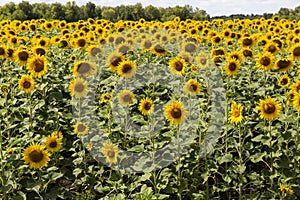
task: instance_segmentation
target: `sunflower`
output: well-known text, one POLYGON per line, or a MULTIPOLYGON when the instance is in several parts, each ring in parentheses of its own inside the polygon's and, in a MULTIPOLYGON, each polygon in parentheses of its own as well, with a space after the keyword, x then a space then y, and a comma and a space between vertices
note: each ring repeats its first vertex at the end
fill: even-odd
POLYGON ((105 103, 107 103, 111 101, 111 95, 107 93, 103 94, 101 96, 101 101, 105 103))
POLYGON ((141 49, 145 51, 147 51, 151 49, 152 45, 153 45, 151 40, 147 38, 145 40, 144 38, 141 42, 141 49))
POLYGON ((126 60, 123 61, 119 63, 117 71, 118 75, 124 78, 130 78, 134 76, 136 72, 136 63, 131 62, 126 60))
POLYGON ((243 107, 241 104, 236 104, 238 103, 234 102, 231 105, 230 115, 229 119, 232 124, 234 123, 236 124, 240 123, 243 119, 242 113, 243 107))
POLYGON ((187 112, 183 104, 179 101, 173 101, 173 102, 166 106, 164 112, 166 119, 172 124, 179 124, 183 122, 187 117, 187 112))
POLYGON ((270 97, 266 97, 268 98, 265 100, 260 100, 260 102, 256 109, 260 111, 260 118, 267 120, 272 120, 278 118, 280 114, 282 107, 278 101, 277 100, 270 97))
POLYGON ((26 65, 27 62, 30 57, 30 54, 28 50, 22 48, 16 51, 14 56, 15 60, 19 62, 20 64, 25 65, 26 65))
POLYGON ((78 135, 83 135, 88 133, 89 129, 88 125, 84 123, 80 122, 77 122, 74 126, 74 133, 78 135))
POLYGON ((287 95, 287 100, 288 98, 287 104, 289 105, 293 105, 294 98, 296 94, 293 90, 290 90, 287 95))
POLYGON ((97 56, 103 53, 103 49, 96 45, 91 45, 88 47, 87 54, 88 54, 90 58, 95 59, 97 59, 97 56))
POLYGON ((184 88, 185 93, 192 96, 195 95, 199 94, 200 92, 200 85, 198 81, 194 79, 191 79, 185 83, 184 88))
POLYGON ((87 61, 79 61, 75 63, 73 68, 72 71, 74 76, 82 76, 80 77, 94 75, 96 73, 97 69, 95 64, 91 62, 87 61))
POLYGON ((25 163, 29 164, 29 167, 32 168, 37 169, 47 165, 50 160, 50 155, 46 149, 38 143, 33 143, 25 149, 23 153, 22 152, 23 159, 25 162, 25 163))
POLYGON ((293 61, 289 59, 285 58, 281 58, 277 60, 275 64, 274 68, 280 71, 280 72, 284 72, 288 70, 293 67, 293 61))
POLYGON ((154 44, 156 45, 152 46, 151 51, 152 53, 158 56, 163 56, 167 54, 168 52, 163 46, 159 44, 154 44))
POLYGON ((253 58, 253 51, 252 50, 247 48, 243 48, 241 51, 242 54, 244 58, 253 58))
POLYGON ((120 63, 125 60, 125 58, 121 53, 117 52, 114 52, 110 54, 107 59, 106 62, 107 65, 112 72, 116 71, 117 68, 120 63))
POLYGON ((134 99, 134 95, 131 91, 127 90, 125 90, 121 91, 118 95, 118 99, 120 104, 124 106, 128 106, 133 103, 134 99))
POLYGON ((225 73, 229 76, 236 75, 238 73, 240 66, 240 62, 237 60, 233 58, 232 58, 228 60, 227 61, 225 67, 224 65, 225 73))
POLYGON ((300 93, 295 93, 293 100, 293 105, 298 112, 300 112, 300 93))
POLYGON ((259 55, 259 56, 256 62, 256 65, 259 69, 266 70, 266 71, 271 69, 273 67, 274 63, 274 59, 273 55, 269 52, 265 52, 265 53, 259 55))
POLYGON ((25 91, 27 93, 29 93, 34 89, 35 85, 34 78, 33 80, 32 76, 26 75, 22 75, 21 80, 20 78, 18 82, 19 84, 19 89, 25 91))
POLYGON ((202 69, 206 68, 208 66, 209 60, 207 59, 209 59, 208 55, 204 54, 206 53, 200 52, 202 53, 199 53, 197 57, 195 59, 196 64, 202 69))
POLYGON ((255 41, 251 36, 249 37, 242 37, 240 40, 240 42, 243 48, 250 48, 254 46, 255 45, 255 41))
POLYGON ((243 56, 241 52, 237 51, 231 51, 233 52, 229 52, 227 55, 227 59, 231 60, 229 59, 235 59, 240 62, 242 61, 243 56))
POLYGON ((290 83, 290 79, 286 73, 285 75, 284 75, 281 77, 280 78, 278 81, 278 85, 282 87, 283 88, 287 87, 290 83))
POLYGON ((77 38, 72 40, 71 42, 74 46, 76 48, 81 48, 83 49, 87 47, 87 41, 85 37, 79 37, 77 38))
POLYGON ((123 43, 119 45, 118 44, 117 51, 123 54, 124 55, 129 51, 130 51, 132 47, 131 46, 129 43, 123 43))
POLYGON ((291 86, 291 90, 296 93, 300 93, 300 80, 296 80, 296 82, 294 82, 291 86))
POLYGON ((220 56, 225 55, 226 52, 224 48, 223 47, 219 47, 221 48, 213 49, 211 51, 211 55, 212 57, 216 56, 220 56))
POLYGON ((9 90, 9 86, 5 84, 2 84, 0 88, 1 91, 4 95, 8 94, 9 90))
POLYGON ((268 43, 266 46, 265 44, 264 51, 269 52, 274 55, 278 53, 280 49, 279 49, 277 44, 272 42, 273 43, 268 43))
POLYGON ((193 42, 185 42, 184 44, 183 42, 182 49, 183 51, 191 54, 195 53, 197 51, 197 47, 195 43, 193 42))
POLYGON ((47 67, 47 62, 44 56, 42 56, 36 55, 28 60, 27 64, 27 68, 30 73, 31 73, 33 77, 37 77, 40 78, 47 73, 48 68, 47 67))
POLYGON ((101 147, 102 152, 105 157, 107 162, 110 164, 115 164, 117 163, 117 159, 119 154, 118 148, 117 146, 112 144, 113 143, 108 143, 104 144, 102 148, 101 147))
POLYGON ((4 46, 0 46, 0 58, 6 58, 7 56, 7 51, 5 47, 4 46))
POLYGON ((88 84, 84 79, 80 78, 76 78, 72 80, 69 86, 70 95, 79 98, 86 96, 88 92, 88 84))
POLYGON ((170 70, 171 68, 171 73, 177 75, 183 75, 185 72, 185 68, 187 64, 184 59, 179 56, 176 57, 170 60, 169 64, 170 70))
POLYGON ((62 143, 61 139, 56 136, 57 135, 52 134, 50 135, 48 135, 45 140, 45 145, 47 149, 51 152, 55 152, 59 151, 60 147, 61 149, 62 143))
POLYGON ((147 115, 153 112, 154 110, 154 106, 152 100, 147 97, 143 99, 140 102, 139 106, 139 110, 143 115, 147 115))
POLYGON ((45 47, 40 46, 37 46, 33 47, 32 51, 37 55, 44 56, 42 55, 46 55, 46 51, 45 47))
POLYGON ((292 58, 295 60, 299 59, 300 57, 300 44, 296 44, 290 48, 290 53, 292 54, 292 58))

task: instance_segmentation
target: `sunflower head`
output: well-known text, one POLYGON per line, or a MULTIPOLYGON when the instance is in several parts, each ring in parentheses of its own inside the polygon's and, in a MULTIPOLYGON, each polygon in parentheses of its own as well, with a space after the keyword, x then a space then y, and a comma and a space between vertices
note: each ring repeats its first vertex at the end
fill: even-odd
POLYGON ((117 70, 118 66, 121 62, 125 60, 125 57, 123 56, 124 55, 118 52, 114 52, 112 53, 108 56, 108 57, 106 61, 106 63, 110 70, 113 72, 117 70))
POLYGON ((154 110, 154 105, 152 100, 147 97, 146 98, 141 100, 139 106, 139 110, 143 115, 147 115, 153 112, 154 110))
POLYGON ((85 97, 87 95, 88 91, 88 84, 84 79, 80 78, 76 78, 72 80, 69 86, 70 95, 75 97, 78 98, 85 97))
POLYGON ((110 164, 115 164, 117 163, 117 159, 119 154, 118 148, 117 146, 112 144, 113 143, 108 143, 104 144, 102 148, 101 147, 102 152, 105 157, 107 162, 110 164))
POLYGON ((286 73, 285 75, 284 75, 281 77, 280 78, 278 81, 278 85, 282 87, 283 88, 288 87, 288 86, 290 83, 290 79, 286 73))
POLYGON ((194 79, 191 79, 185 83, 184 88, 185 93, 192 96, 195 95, 199 94, 200 92, 200 85, 198 81, 194 79))
POLYGON ((9 86, 5 84, 2 84, 0 88, 2 93, 5 95, 8 94, 9 90, 9 86))
POLYGON ((119 63, 117 71, 118 75, 119 75, 124 78, 130 78, 134 76, 136 72, 136 63, 131 62, 126 60, 123 61, 119 63))
POLYGON ((271 69, 273 67, 274 63, 274 59, 273 55, 269 52, 265 52, 265 53, 259 55, 259 56, 256 62, 256 67, 257 65, 258 69, 261 69, 266 71, 271 69))
POLYGON ((121 91, 118 95, 118 99, 120 104, 124 106, 128 106, 134 102, 134 95, 131 91, 127 90, 125 90, 121 91))
POLYGON ((300 58, 300 44, 295 44, 295 45, 291 47, 290 51, 292 55, 292 57, 295 61, 296 60, 300 58))
POLYGON ((229 58, 231 59, 228 59, 225 66, 224 67, 225 71, 228 76, 236 75, 238 73, 240 66, 240 62, 237 60, 233 58, 229 58))
POLYGON ((74 127, 74 133, 78 135, 82 135, 87 134, 89 130, 89 126, 86 124, 82 122, 77 122, 74 127))
POLYGON ((204 53, 200 53, 195 59, 196 64, 201 68, 203 69, 207 67, 209 63, 209 59, 208 55, 207 55, 204 53))
POLYGON ((87 76, 94 75, 96 73, 97 69, 95 64, 91 62, 87 61, 79 61, 75 63, 73 68, 72 71, 74 76, 87 76))
POLYGON ((88 54, 90 58, 95 59, 97 59, 97 56, 102 54, 103 53, 103 49, 100 47, 96 45, 90 45, 87 51, 88 54))
POLYGON ((170 60, 169 64, 170 70, 171 68, 171 73, 177 75, 183 75, 185 73, 185 69, 187 65, 187 64, 184 59, 179 56, 176 57, 170 60))
POLYGON ((187 116, 187 112, 182 102, 178 101, 174 101, 165 107, 164 113, 167 120, 172 124, 178 125, 182 123, 182 122, 186 120, 187 116))
POLYGON ((111 101, 111 95, 107 93, 103 94, 101 96, 101 101, 105 103, 107 103, 111 101))
POLYGON ((25 149, 23 153, 22 152, 23 159, 25 162, 25 163, 29 164, 29 167, 32 168, 37 169, 47 165, 50 160, 50 155, 48 152, 44 147, 37 143, 33 143, 25 149))
POLYGON ((242 105, 238 104, 235 102, 233 102, 231 106, 230 115, 229 119, 232 124, 234 123, 236 124, 240 123, 243 119, 242 113, 243 107, 242 105))
POLYGON ((264 100, 260 100, 260 102, 258 106, 257 105, 257 110, 261 111, 260 112, 260 118, 267 120, 273 120, 278 118, 280 114, 282 108, 280 104, 277 100, 270 97, 266 97, 268 98, 264 100))
POLYGON ((52 135, 48 135, 45 140, 46 140, 45 143, 46 148, 51 152, 55 152, 59 151, 62 145, 62 142, 60 138, 56 137, 56 135, 50 134, 52 135))
POLYGON ((197 50, 197 45, 193 42, 186 42, 185 44, 184 42, 182 47, 184 52, 186 52, 192 54, 196 52, 197 50))
POLYGON ((296 80, 291 86, 291 90, 296 93, 300 93, 300 80, 296 80))
POLYGON ((47 62, 44 56, 37 55, 31 58, 30 58, 27 64, 27 68, 30 73, 31 73, 33 77, 37 77, 40 78, 47 73, 48 69, 47 66, 47 62))
POLYGON ((26 65, 26 64, 30 57, 30 54, 28 50, 24 49, 20 49, 16 51, 14 56, 16 61, 18 61, 20 64, 25 65, 26 65))
POLYGON ((168 52, 163 46, 159 44, 154 44, 156 45, 152 46, 151 51, 152 53, 158 56, 163 56, 167 54, 168 52))
POLYGON ((32 77, 28 75, 22 75, 21 80, 20 78, 18 82, 19 84, 19 89, 25 91, 27 93, 29 93, 34 89, 35 83, 32 77))

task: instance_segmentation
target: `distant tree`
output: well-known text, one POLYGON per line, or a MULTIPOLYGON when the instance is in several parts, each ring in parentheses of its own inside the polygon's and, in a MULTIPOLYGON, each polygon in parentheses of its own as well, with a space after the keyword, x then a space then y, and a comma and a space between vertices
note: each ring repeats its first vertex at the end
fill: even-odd
POLYGON ((151 5, 150 5, 146 7, 145 8, 145 19, 149 21, 154 20, 161 20, 161 14, 158 8, 151 5))
POLYGON ((105 8, 103 8, 102 11, 102 17, 105 19, 107 19, 111 21, 115 21, 117 16, 116 17, 116 13, 114 9, 109 7, 105 8))

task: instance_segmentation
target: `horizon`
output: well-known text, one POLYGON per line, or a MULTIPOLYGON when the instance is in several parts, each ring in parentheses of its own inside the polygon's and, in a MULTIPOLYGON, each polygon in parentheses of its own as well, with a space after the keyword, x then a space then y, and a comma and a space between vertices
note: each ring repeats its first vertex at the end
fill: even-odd
MULTIPOLYGON (((179 6, 183 6, 187 5, 192 7, 194 9, 198 8, 201 10, 205 10, 207 14, 211 17, 226 16, 243 14, 244 15, 263 15, 264 13, 273 14, 277 13, 282 8, 294 9, 298 6, 300 6, 300 2, 298 3, 292 0, 281 0, 274 2, 271 0, 255 0, 251 1, 243 0, 204 0, 200 2, 196 0, 185 1, 175 0, 160 1, 158 0, 128 0, 130 1, 122 0, 117 1, 115 0, 86 0, 78 1, 80 0, 75 0, 76 5, 81 6, 85 5, 90 2, 100 7, 116 7, 122 5, 128 6, 138 4, 136 3, 141 3, 144 8, 150 5, 160 8, 174 7, 179 6)), ((62 0, 58 2, 57 0, 34 0, 30 1, 26 0, 31 4, 38 3, 45 3, 49 4, 58 3, 64 5, 68 2, 74 2, 69 0, 62 0)), ((0 6, 10 3, 18 4, 22 2, 22 0, 1 0, 0 6)))

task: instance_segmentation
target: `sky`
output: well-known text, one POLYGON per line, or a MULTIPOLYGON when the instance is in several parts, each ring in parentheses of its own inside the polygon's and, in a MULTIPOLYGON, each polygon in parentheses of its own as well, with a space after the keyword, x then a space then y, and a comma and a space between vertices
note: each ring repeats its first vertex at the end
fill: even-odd
MULTIPOLYGON (((84 5, 88 2, 91 2, 98 6, 108 6, 129 5, 133 5, 137 3, 141 3, 145 7, 151 5, 158 7, 173 7, 177 5, 183 6, 185 5, 189 5, 195 8, 197 7, 206 11, 211 17, 216 16, 236 14, 253 14, 274 13, 278 12, 280 8, 288 8, 293 9, 298 6, 300 6, 300 0, 185 0, 187 1, 181 0, 74 0, 78 6, 84 5)), ((54 3, 58 2, 64 4, 69 1, 74 1, 72 0, 26 0, 31 3, 39 3, 43 2, 48 3, 54 3)), ((0 6, 10 2, 19 3, 23 0, 1 0, 0 6)))

